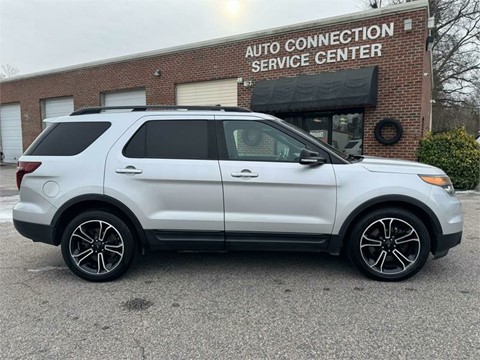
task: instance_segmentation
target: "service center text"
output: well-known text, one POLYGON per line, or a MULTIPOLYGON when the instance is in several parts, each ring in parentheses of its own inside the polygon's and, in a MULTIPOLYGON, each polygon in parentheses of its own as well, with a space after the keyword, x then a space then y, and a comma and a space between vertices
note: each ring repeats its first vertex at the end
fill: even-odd
POLYGON ((375 40, 387 37, 392 37, 394 33, 394 22, 387 24, 375 25, 331 32, 323 34, 317 34, 309 36, 286 40, 283 44, 278 41, 248 46, 246 52, 245 58, 257 58, 266 56, 270 56, 269 58, 256 60, 252 61, 251 68, 254 73, 280 69, 304 67, 313 64, 321 65, 325 63, 329 63, 382 56, 382 43, 375 43, 360 45, 353 44, 362 41, 375 40), (317 51, 313 53, 307 51, 317 49, 326 46, 347 45, 349 44, 353 45, 333 49, 317 51), (298 53, 275 57, 282 49, 287 53, 302 52, 298 53))

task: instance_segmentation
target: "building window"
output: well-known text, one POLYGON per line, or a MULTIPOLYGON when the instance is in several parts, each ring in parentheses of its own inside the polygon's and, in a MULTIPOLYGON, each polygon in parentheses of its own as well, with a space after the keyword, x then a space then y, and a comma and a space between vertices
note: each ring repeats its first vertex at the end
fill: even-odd
POLYGON ((283 114, 277 114, 275 115, 293 124, 302 128, 318 139, 325 142, 342 151, 348 154, 359 155, 363 154, 363 110, 356 109, 352 110, 329 112, 303 112, 283 114))

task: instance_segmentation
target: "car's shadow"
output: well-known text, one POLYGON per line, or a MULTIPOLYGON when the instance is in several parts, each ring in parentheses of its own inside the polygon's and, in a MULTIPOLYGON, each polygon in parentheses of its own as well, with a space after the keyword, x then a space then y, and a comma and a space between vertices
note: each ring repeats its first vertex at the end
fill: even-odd
MULTIPOLYGON (((198 279, 202 276, 206 279, 211 277, 248 278, 274 277, 283 278, 321 278, 326 281, 344 281, 348 283, 359 281, 371 281, 353 266, 345 255, 335 256, 324 253, 290 252, 269 252, 265 251, 247 252, 187 252, 159 251, 155 252, 149 252, 144 255, 137 254, 129 270, 120 279, 128 282, 149 281, 168 277, 171 281, 175 278, 194 277, 198 279)), ((69 273, 57 248, 47 247, 42 257, 35 253, 38 264, 27 270, 33 274, 40 274, 47 277, 56 273, 43 270, 63 270, 69 273)), ((442 261, 427 261, 425 268, 408 281, 437 281, 440 274, 448 275, 455 263, 452 259, 447 258, 442 261)))
POLYGON ((145 255, 138 255, 126 276, 133 278, 144 276, 155 276, 156 273, 163 272, 199 274, 229 274, 229 275, 250 273, 254 274, 288 272, 297 274, 302 273, 319 273, 327 277, 336 277, 340 275, 353 276, 357 273, 345 256, 334 256, 324 253, 280 252, 222 252, 218 253, 206 252, 152 252, 145 255))

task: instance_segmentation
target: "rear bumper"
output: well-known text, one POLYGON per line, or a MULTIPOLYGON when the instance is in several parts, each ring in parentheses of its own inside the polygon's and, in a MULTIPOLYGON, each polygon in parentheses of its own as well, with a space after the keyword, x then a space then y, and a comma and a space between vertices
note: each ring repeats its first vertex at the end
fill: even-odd
POLYGON ((462 235, 462 231, 455 233, 437 236, 436 240, 436 244, 434 244, 434 248, 432 248, 432 254, 434 255, 434 259, 440 258, 448 254, 449 249, 458 245, 461 241, 462 235))
POLYGON ((48 225, 39 224, 28 222, 20 221, 14 219, 13 222, 16 229, 21 235, 34 241, 35 242, 41 242, 52 245, 55 245, 53 241, 53 235, 52 228, 48 225))

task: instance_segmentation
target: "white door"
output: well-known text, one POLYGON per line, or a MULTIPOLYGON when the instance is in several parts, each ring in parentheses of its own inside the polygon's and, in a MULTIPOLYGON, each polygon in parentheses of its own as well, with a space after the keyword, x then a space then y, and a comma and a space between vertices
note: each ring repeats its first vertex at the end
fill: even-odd
POLYGON ((225 80, 218 80, 184 84, 178 84, 176 87, 176 101, 177 105, 195 105, 214 106, 218 105, 225 106, 237 106, 237 89, 238 85, 236 79, 227 79, 225 80))
POLYGON ((63 97, 61 98, 53 98, 44 100, 44 118, 50 118, 70 115, 74 110, 74 104, 73 97, 63 97))
POLYGON ((333 228, 336 208, 336 182, 332 165, 328 163, 318 166, 299 165, 300 151, 308 146, 277 128, 261 121, 242 121, 224 121, 219 131, 225 135, 226 154, 223 155, 220 164, 224 188, 226 243, 228 249, 276 249, 309 250, 320 249, 322 245, 326 245, 333 228))
POLYGON ((14 104, 10 105, 2 105, 0 108, 0 123, 1 141, 2 151, 4 155, 3 161, 15 163, 23 153, 22 129, 21 126, 21 115, 20 104, 14 104))
POLYGON ((123 106, 142 105, 146 105, 146 94, 145 89, 141 89, 137 90, 133 90, 103 93, 103 106, 123 106))

